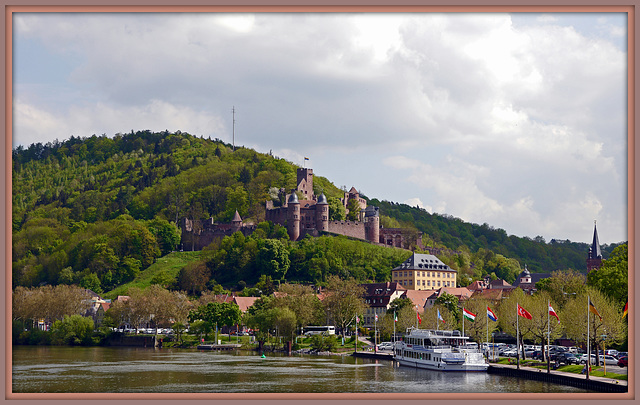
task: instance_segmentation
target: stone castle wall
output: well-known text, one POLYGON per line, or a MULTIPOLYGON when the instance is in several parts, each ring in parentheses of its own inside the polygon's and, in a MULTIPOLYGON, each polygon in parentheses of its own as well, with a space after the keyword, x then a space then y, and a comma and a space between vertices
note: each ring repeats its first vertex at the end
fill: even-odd
POLYGON ((328 232, 339 234, 351 237, 366 240, 365 225, 363 222, 338 221, 328 221, 328 232))

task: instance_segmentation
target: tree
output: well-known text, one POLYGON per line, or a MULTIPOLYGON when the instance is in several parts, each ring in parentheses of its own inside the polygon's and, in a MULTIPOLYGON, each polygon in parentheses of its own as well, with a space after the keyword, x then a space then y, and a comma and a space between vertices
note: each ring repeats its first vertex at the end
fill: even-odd
POLYGON ((587 276, 587 284, 598 289, 604 294, 617 301, 620 305, 624 305, 628 300, 628 248, 626 243, 615 248, 608 259, 604 260, 600 268, 590 272, 587 276))
POLYGON ((622 316, 623 307, 616 300, 612 299, 593 287, 588 287, 577 294, 576 298, 570 300, 559 315, 561 320, 566 319, 571 321, 562 323, 567 337, 579 344, 586 344, 589 335, 589 343, 592 353, 605 342, 608 346, 625 342, 628 337, 626 320, 622 316), (588 306, 589 298, 595 307, 600 317, 589 311, 588 306))
MULTIPOLYGON (((558 306, 550 300, 550 295, 544 292, 540 292, 527 300, 527 311, 533 316, 530 321, 525 320, 530 326, 528 329, 530 338, 535 342, 540 342, 546 357, 546 350, 544 349, 547 344, 547 330, 550 334, 548 340, 551 342, 560 337, 563 331, 563 323, 559 322, 556 318, 550 315, 548 308, 551 303, 552 307, 558 306)), ((565 319, 565 322, 573 322, 569 319, 565 319)))
POLYGON ((276 239, 266 239, 263 246, 258 252, 256 260, 258 266, 262 271, 278 280, 283 280, 290 266, 289 252, 281 241, 276 239))
POLYGON ((567 301, 579 291, 583 290, 586 282, 585 275, 575 270, 569 269, 571 270, 560 271, 560 270, 552 272, 551 277, 542 280, 535 285, 538 291, 548 293, 549 297, 554 304, 557 304, 559 310, 563 308, 567 301))
POLYGON ((346 210, 347 208, 348 212, 346 215, 347 220, 354 221, 358 220, 361 208, 358 201, 355 199, 350 199, 347 204, 346 210))
POLYGON ((356 315, 362 315, 367 306, 364 300, 365 290, 355 279, 351 278, 343 280, 336 276, 329 276, 327 283, 327 293, 323 302, 329 319, 332 319, 335 325, 341 327, 344 339, 347 327, 355 321, 356 315))
POLYGON ((93 319, 79 315, 73 315, 69 316, 65 315, 63 319, 55 321, 52 326, 51 331, 54 337, 53 342, 58 344, 79 345, 89 345, 92 341, 91 337, 94 329, 93 319))
POLYGON ((334 197, 327 197, 327 201, 329 205, 329 221, 343 221, 346 217, 346 210, 344 204, 338 198, 334 197))
POLYGON ((322 304, 315 293, 314 289, 310 286, 306 286, 298 284, 282 284, 278 291, 282 294, 275 299, 277 306, 289 308, 296 316, 297 322, 297 327, 302 328, 311 324, 323 323, 326 318, 322 304))
MULTIPOLYGON (((510 293, 509 297, 500 303, 498 309, 498 323, 502 331, 503 331, 513 336, 517 336, 517 329, 519 329, 519 342, 517 342, 518 348, 522 345, 525 337, 530 331, 533 326, 532 320, 527 319, 517 314, 517 305, 519 305, 528 311, 530 307, 531 296, 525 294, 523 290, 518 288, 510 293)), ((524 351, 520 357, 524 357, 524 351)))

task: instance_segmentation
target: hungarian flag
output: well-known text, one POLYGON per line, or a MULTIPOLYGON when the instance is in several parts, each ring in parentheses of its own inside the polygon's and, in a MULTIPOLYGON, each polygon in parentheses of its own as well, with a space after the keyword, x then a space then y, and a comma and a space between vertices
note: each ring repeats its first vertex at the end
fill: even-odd
POLYGON ((376 312, 375 317, 375 318, 376 323, 378 319, 378 315, 376 312))
POLYGON ((487 315, 489 319, 495 322, 497 322, 497 317, 489 307, 487 307, 487 315))
POLYGON ((467 319, 473 322, 475 319, 476 315, 469 311, 465 308, 463 308, 463 316, 467 319))
POLYGON ((517 311, 518 315, 530 320, 532 319, 532 315, 522 307, 518 304, 517 305, 517 311))
POLYGON ((601 316, 589 298, 589 308, 590 312, 591 312, 598 316, 601 321, 602 321, 602 317, 601 316))
POLYGON ((397 315, 394 311, 394 322, 397 322, 398 320, 397 315))
POLYGON ((558 321, 558 323, 560 322, 559 318, 557 314, 552 307, 552 306, 549 305, 549 313, 550 315, 555 317, 558 321))
POLYGON ((623 316, 624 317, 628 315, 628 301, 625 305, 624 309, 623 316))
POLYGON ((439 309, 437 309, 437 314, 438 320, 443 321, 441 322, 446 323, 442 316, 441 315, 439 311, 439 309))

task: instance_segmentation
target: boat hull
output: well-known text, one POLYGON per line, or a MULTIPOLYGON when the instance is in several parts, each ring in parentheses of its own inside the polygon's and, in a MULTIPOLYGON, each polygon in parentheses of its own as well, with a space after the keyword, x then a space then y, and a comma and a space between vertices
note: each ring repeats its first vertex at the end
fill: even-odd
POLYGON ((488 368, 488 364, 470 364, 466 363, 458 364, 450 364, 442 362, 435 363, 433 362, 427 362, 414 359, 409 359, 395 358, 396 361, 402 366, 447 372, 486 372, 488 368))

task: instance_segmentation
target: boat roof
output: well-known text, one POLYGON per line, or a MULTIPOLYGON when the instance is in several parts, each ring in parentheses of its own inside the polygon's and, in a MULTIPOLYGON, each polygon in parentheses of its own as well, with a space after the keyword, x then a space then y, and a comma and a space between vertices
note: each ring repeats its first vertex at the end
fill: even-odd
POLYGON ((460 331, 456 330, 443 330, 421 329, 417 329, 412 327, 412 328, 407 329, 407 336, 422 337, 430 337, 428 338, 437 337, 450 337, 464 339, 469 339, 465 336, 462 336, 460 331))

